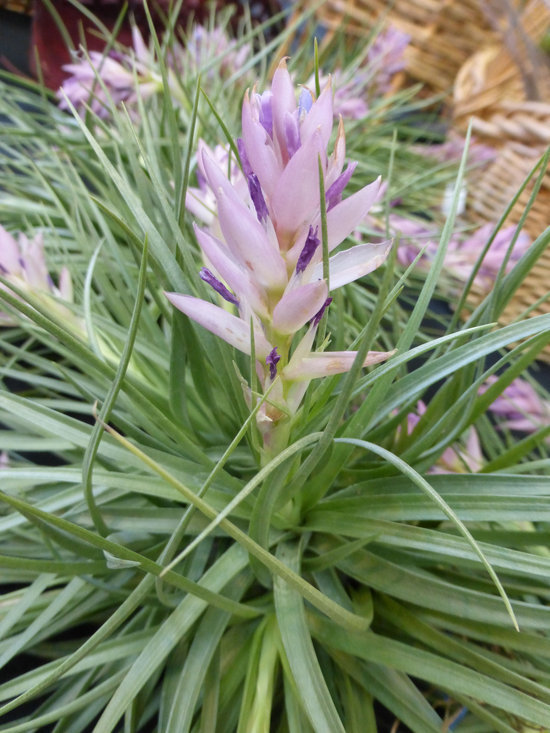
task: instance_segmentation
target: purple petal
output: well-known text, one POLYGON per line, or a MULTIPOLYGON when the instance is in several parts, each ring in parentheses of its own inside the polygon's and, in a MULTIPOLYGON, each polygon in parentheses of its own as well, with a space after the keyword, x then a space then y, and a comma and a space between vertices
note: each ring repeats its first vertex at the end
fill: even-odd
POLYGON ((299 148, 301 144, 299 124, 295 114, 286 113, 284 119, 284 132, 286 147, 289 157, 293 156, 299 148))
MULTIPOLYGON (((336 351, 334 352, 319 352, 313 353, 294 364, 292 362, 283 369, 285 379, 299 381, 335 375, 346 372, 350 370, 356 357, 357 351, 336 351)), ((396 351, 380 352, 369 352, 363 364, 364 367, 380 363, 393 355, 396 351)))
POLYGON ((299 274, 304 271, 309 264, 317 248, 320 244, 320 241, 317 235, 318 233, 318 227, 316 227, 314 232, 312 225, 310 225, 306 241, 296 264, 296 273, 299 274))
POLYGON ((310 111, 313 103, 313 98, 311 93, 308 88, 302 87, 299 97, 298 105, 298 109, 299 117, 302 117, 310 111))
POLYGON ((257 99, 259 104, 259 122, 270 137, 273 138, 273 124, 272 101, 272 94, 270 91, 266 91, 261 95, 257 95, 257 99))
POLYGON ((341 201, 341 196, 351 177, 357 165, 357 162, 353 162, 348 165, 346 169, 329 187, 326 192, 326 196, 327 210, 330 211, 337 204, 341 201))
POLYGON ((277 347, 274 347, 268 355, 265 360, 270 369, 270 379, 274 380, 277 374, 277 365, 281 357, 277 353, 277 347))
POLYGON ((238 306, 239 302, 235 295, 226 288, 220 280, 218 280, 208 268, 202 267, 198 275, 228 302, 238 306))
POLYGON ((247 156, 245 147, 243 139, 240 136, 236 141, 243 172, 246 177, 247 177, 253 173, 250 163, 247 156))
POLYGON ((254 173, 250 173, 247 178, 247 181, 250 195, 256 211, 257 217, 260 222, 265 221, 269 218, 269 214, 258 177, 254 173))
MULTIPOLYGON (((250 326, 242 320, 215 305, 194 297, 175 293, 164 293, 169 301, 177 308, 190 318, 234 347, 250 356, 251 349, 250 338, 250 326)), ((271 346, 267 341, 260 328, 255 328, 254 332, 256 356, 261 359, 265 359, 271 350, 271 346)))
POLYGON ((208 184, 216 196, 220 190, 233 201, 237 203, 242 203, 235 189, 220 166, 203 147, 201 156, 200 154, 204 174, 208 184))
POLYGON ((320 280, 313 283, 309 283, 292 289, 285 293, 273 311, 273 328, 281 334, 289 335, 296 332, 316 315, 326 300, 328 293, 326 281, 320 280))
MULTIPOLYGON (((329 259, 329 285, 331 291, 365 276, 380 266, 387 257, 392 245, 392 240, 379 243, 370 243, 357 245, 335 255, 329 259)), ((322 263, 318 263, 313 269, 312 278, 321 277, 323 272, 322 263)))
POLYGON ((315 327, 319 324, 326 310, 332 302, 333 299, 330 297, 325 300, 322 306, 316 314, 312 320, 312 326, 315 327))

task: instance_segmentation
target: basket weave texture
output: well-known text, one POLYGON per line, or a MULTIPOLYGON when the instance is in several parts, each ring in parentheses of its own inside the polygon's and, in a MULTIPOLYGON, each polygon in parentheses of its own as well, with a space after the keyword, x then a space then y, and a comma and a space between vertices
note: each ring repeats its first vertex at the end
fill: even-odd
MULTIPOLYGON (((473 223, 497 222, 550 142, 550 65, 538 50, 537 45, 550 27, 550 7, 542 0, 531 0, 519 16, 517 24, 510 26, 499 44, 491 44, 479 50, 466 61, 458 73, 454 88, 453 120, 455 128, 464 132, 470 123, 474 136, 496 148, 496 158, 479 174, 475 174, 470 181, 466 216, 473 223)), ((527 311, 533 316, 550 312, 550 248, 546 248, 500 317, 503 323, 512 322, 527 311)), ((535 240, 550 224, 550 169, 546 169, 542 185, 522 227, 535 240)), ((534 180, 530 180, 507 218, 506 224, 518 224, 533 190, 534 180)), ((475 306, 485 294, 472 292, 469 305, 475 306)), ((550 363, 550 346, 540 356, 550 363)))
POLYGON ((465 62, 457 74, 454 86, 453 114, 455 127, 465 132, 471 118, 474 134, 497 146, 507 144, 510 139, 528 144, 547 145, 550 141, 550 62, 537 47, 550 25, 550 7, 542 0, 532 0, 503 33, 503 38, 500 43, 487 45, 476 52, 465 62))
MULTIPOLYGON (((500 31, 494 28, 488 8, 499 4, 494 0, 396 0, 391 4, 384 0, 328 0, 320 4, 316 12, 319 20, 332 32, 344 27, 347 34, 362 37, 373 30, 378 24, 391 25, 410 35, 411 41, 406 53, 407 71, 411 80, 423 82, 431 93, 447 92, 453 85, 457 71, 467 59, 481 47, 498 41, 501 36, 500 31)), ((513 0, 512 4, 516 6, 520 0, 513 0)), ((495 10, 493 18, 499 13, 495 10)))

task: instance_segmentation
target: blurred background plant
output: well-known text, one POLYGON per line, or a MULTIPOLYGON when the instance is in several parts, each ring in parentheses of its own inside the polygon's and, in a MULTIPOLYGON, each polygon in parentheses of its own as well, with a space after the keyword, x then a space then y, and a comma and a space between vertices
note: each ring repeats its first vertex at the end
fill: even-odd
MULTIPOLYGON (((533 158, 529 181, 488 223, 469 218, 472 193, 495 158, 495 146, 470 141, 466 130, 445 143, 440 100, 398 80, 407 70, 406 36, 377 26, 355 46, 343 30, 321 37, 314 6, 303 6, 261 22, 212 9, 196 27, 148 27, 127 46, 104 36, 103 50, 79 50, 60 97, 29 81, 3 73, 0 92, 0 231, 1 369, 0 414, 1 516, 0 695, 3 730, 110 731, 441 731, 483 732, 544 730, 550 717, 548 523, 550 512, 548 395, 539 358, 550 341, 550 314, 532 315, 534 298, 507 325, 496 325, 548 249, 549 232, 523 226, 536 205, 548 161, 533 158), (392 238, 395 246, 382 266, 334 291, 315 350, 359 352, 349 372, 312 381, 293 419, 287 442, 263 461, 256 415, 267 401, 254 358, 235 349, 170 306, 163 290, 222 303, 199 274, 203 263, 188 194, 206 189, 198 158, 199 139, 219 156, 228 179, 239 177, 242 100, 247 87, 268 91, 273 73, 285 55, 294 86, 305 85, 318 100, 326 74, 334 72, 334 101, 345 118, 346 158, 357 163, 343 202, 381 176, 381 193, 342 251, 392 238), (362 369, 368 350, 396 353, 383 363, 362 369), (40 277, 33 277, 26 261, 32 242, 40 277), (508 218, 527 193, 519 219, 508 218)), ((328 222, 320 197, 319 247, 328 222)), ((216 195, 205 202, 215 220, 216 195)))

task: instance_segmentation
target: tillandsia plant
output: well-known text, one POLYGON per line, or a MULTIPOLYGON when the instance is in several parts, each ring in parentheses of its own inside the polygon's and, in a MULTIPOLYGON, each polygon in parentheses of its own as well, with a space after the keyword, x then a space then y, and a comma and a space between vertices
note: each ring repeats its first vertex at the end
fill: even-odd
MULTIPOLYGON (((221 76, 189 64, 180 74, 189 103, 174 98, 167 85, 146 99, 133 72, 135 115, 106 98, 109 109, 60 110, 55 95, 11 77, 0 80, 0 233, 0 313, 9 314, 0 335, 0 727, 4 731, 215 733, 364 733, 393 731, 483 733, 546 730, 550 716, 550 611, 548 394, 535 361, 550 341, 550 316, 525 317, 501 328, 498 317, 550 240, 543 231, 508 269, 512 238, 487 296, 463 323, 468 284, 446 293, 446 253, 465 227, 456 221, 466 157, 457 172, 417 153, 421 101, 411 89, 370 99, 364 116, 344 121, 334 123, 331 86, 314 82, 320 68, 351 72, 363 48, 352 50, 338 33, 315 53, 292 40, 314 20, 307 8, 276 41, 256 42, 262 30, 246 31, 231 50, 256 49, 222 94, 221 76), (402 261, 399 240, 387 251, 396 212, 408 221, 439 206, 451 173, 457 180, 448 218, 423 261, 402 261), (522 419, 536 403, 540 417, 533 432, 522 419), (38 277, 30 277, 28 244, 34 243, 38 277), (245 96, 242 82, 249 71, 258 81, 245 96), (444 294, 453 308, 440 308, 444 294)), ((539 185, 548 161, 533 172, 539 185)))
MULTIPOLYGON (((199 155, 200 174, 206 191, 190 191, 191 208, 207 211, 209 229, 195 229, 207 265, 199 273, 224 301, 237 309, 238 316, 221 306, 186 295, 167 293, 169 300, 181 311, 241 351, 255 358, 254 368, 262 391, 269 390, 269 399, 258 411, 257 421, 263 438, 265 461, 280 453, 287 445, 292 420, 312 379, 349 371, 358 353, 354 351, 326 351, 313 349, 319 325, 332 300, 328 293, 372 272, 386 259, 390 244, 358 244, 329 258, 327 254, 340 245, 366 216, 378 194, 380 181, 373 182, 343 200, 342 196, 355 168, 354 163, 345 167, 345 134, 341 120, 332 154, 327 151, 333 125, 332 90, 329 80, 317 99, 304 86, 298 98, 284 59, 275 72, 270 92, 246 94, 242 114, 242 136, 234 146, 238 151, 242 170, 227 178, 226 172, 203 143, 199 155)), ((364 367, 384 360, 391 354, 371 351, 362 362, 364 367)), ((252 391, 247 389, 248 403, 253 404, 252 391)))

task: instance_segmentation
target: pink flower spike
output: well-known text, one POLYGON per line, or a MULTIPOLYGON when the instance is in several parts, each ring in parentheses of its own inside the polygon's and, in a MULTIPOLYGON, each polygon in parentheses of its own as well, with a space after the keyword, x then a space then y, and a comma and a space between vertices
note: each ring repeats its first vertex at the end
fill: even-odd
MULTIPOLYGON (((353 365, 357 352, 353 351, 336 351, 332 352, 316 352, 296 362, 292 359, 283 372, 285 378, 292 381, 310 380, 316 378, 335 375, 349 371, 353 365)), ((374 365, 384 361, 393 355, 396 351, 384 352, 371 351, 367 355, 362 367, 374 365)))
MULTIPOLYGON (((372 272, 384 262, 388 255, 392 245, 392 239, 377 244, 369 243, 355 246, 339 253, 329 259, 329 285, 331 291, 356 280, 372 272)), ((320 262, 315 265, 312 274, 312 278, 321 277, 324 265, 320 262)))
POLYGON ((349 236, 349 235, 366 216, 369 210, 376 200, 382 179, 380 177, 372 183, 366 186, 342 201, 332 208, 327 214, 327 223, 328 245, 329 251, 331 251, 349 236))
MULTIPOLYGON (((165 292, 166 297, 173 305, 190 318, 237 349, 250 356, 251 347, 250 340, 250 326, 244 321, 213 304, 194 297, 175 293, 165 292)), ((267 341, 260 328, 255 328, 254 334, 255 340, 255 349, 257 357, 264 360, 273 348, 267 341)))
POLYGON ((281 334, 293 334, 314 317, 322 307, 326 300, 328 292, 326 281, 319 280, 292 289, 285 293, 273 311, 273 328, 281 334))

